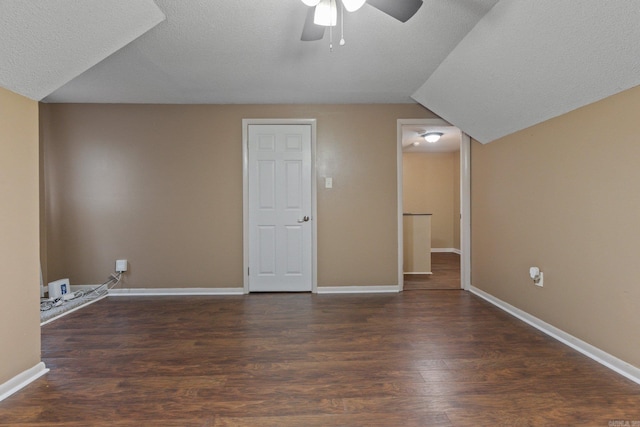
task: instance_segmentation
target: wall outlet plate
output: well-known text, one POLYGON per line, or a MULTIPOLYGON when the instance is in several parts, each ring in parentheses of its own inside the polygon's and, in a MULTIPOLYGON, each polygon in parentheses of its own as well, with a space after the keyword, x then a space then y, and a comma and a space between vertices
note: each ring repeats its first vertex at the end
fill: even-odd
POLYGON ((543 287, 544 283, 544 274, 545 273, 541 272, 539 274, 539 280, 536 282, 534 282, 535 285, 539 287, 543 287))
POLYGON ((116 260, 116 262, 115 271, 120 273, 125 272, 126 272, 128 267, 128 263, 126 259, 122 259, 120 260, 116 260))

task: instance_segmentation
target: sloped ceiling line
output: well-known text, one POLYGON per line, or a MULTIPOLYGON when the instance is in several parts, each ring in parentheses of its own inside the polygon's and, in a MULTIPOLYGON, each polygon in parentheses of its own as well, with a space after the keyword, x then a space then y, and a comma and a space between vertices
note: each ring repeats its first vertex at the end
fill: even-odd
POLYGON ((605 2, 598 0, 573 0, 569 1, 547 0, 502 0, 492 8, 456 47, 413 95, 415 100, 482 143, 486 143, 576 109, 640 84, 640 10, 637 0, 620 0, 605 2))
POLYGON ((165 15, 152 0, 82 0, 19 1, 1 0, 0 6, 0 86, 35 100, 39 101, 88 69, 120 49, 165 20, 165 15))
POLYGON ((154 0, 59 0, 37 1, 0 0, 0 86, 43 102, 226 103, 391 103, 416 101, 484 144, 640 84, 640 8, 637 0, 476 0, 429 0, 411 20, 401 25, 370 7, 348 17, 348 44, 330 53, 325 42, 303 43, 298 36, 306 11, 302 2, 277 0, 191 1, 154 0), (170 21, 150 33, 167 15, 170 21))

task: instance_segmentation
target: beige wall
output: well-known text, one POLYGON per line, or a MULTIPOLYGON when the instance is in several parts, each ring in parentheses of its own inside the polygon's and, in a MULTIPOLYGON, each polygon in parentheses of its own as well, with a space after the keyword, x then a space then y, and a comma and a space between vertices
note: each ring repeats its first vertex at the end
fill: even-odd
POLYGON ((432 248, 460 248, 460 239, 459 235, 460 225, 459 221, 460 201, 459 184, 460 186, 459 152, 450 152, 446 153, 403 153, 403 211, 407 213, 432 213, 432 248))
POLYGON ((0 294, 0 385, 40 362, 39 272, 38 147, 38 103, 0 88, 0 201, 0 272, 0 294))
POLYGON ((638 259, 640 243, 640 119, 640 86, 483 146, 474 142, 472 148, 472 285, 481 289, 593 345, 640 368, 640 316, 638 312, 640 297, 640 263, 638 259), (529 266, 539 266, 544 273, 544 288, 534 287, 528 273, 529 266))
POLYGON ((242 287, 242 118, 317 118, 318 234, 318 282, 320 286, 397 285, 396 135, 397 119, 435 117, 428 110, 414 104, 380 105, 99 105, 50 104, 41 106, 41 117, 46 188, 46 243, 48 280, 69 277, 73 284, 100 283, 113 271, 115 258, 128 258, 131 270, 125 276, 124 287, 242 287), (325 189, 320 179, 325 176, 333 176, 333 189, 325 189))

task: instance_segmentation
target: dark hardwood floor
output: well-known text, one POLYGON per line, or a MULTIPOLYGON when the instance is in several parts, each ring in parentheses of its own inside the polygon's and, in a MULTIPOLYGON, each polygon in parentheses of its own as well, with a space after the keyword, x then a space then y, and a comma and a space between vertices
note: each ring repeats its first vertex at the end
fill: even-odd
POLYGON ((374 295, 257 294, 237 297, 110 297, 42 327, 42 355, 51 372, 0 403, 0 426, 495 426, 608 426, 611 420, 640 421, 640 387, 466 292, 430 290, 374 295))
POLYGON ((460 255, 455 253, 441 252, 435 252, 431 254, 432 274, 404 274, 404 284, 403 288, 405 291, 431 289, 453 289, 457 290, 461 289, 460 255))

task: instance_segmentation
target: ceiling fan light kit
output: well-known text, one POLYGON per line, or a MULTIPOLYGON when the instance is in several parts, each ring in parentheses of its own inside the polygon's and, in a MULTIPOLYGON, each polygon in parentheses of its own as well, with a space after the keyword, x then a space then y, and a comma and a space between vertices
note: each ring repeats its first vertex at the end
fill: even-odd
MULTIPOLYGON (((333 26, 337 25, 337 0, 301 0, 304 4, 310 7, 316 7, 314 15, 314 22, 316 25, 327 26, 333 26)), ((343 7, 349 12, 353 12, 358 10, 365 4, 366 0, 341 0, 343 7)))
POLYGON ((322 26, 333 26, 337 25, 337 11, 336 0, 321 0, 317 5, 315 9, 314 18, 314 24, 322 26))
POLYGON ((342 0, 342 2, 345 8, 348 12, 352 12, 356 11, 362 7, 366 1, 367 0, 342 0))
MULTIPOLYGON (((422 0, 301 0, 305 5, 309 7, 301 38, 302 41, 313 41, 320 40, 324 37, 325 27, 329 27, 330 37, 330 50, 332 50, 332 27, 337 25, 338 19, 338 2, 341 7, 341 19, 342 33, 344 33, 344 8, 349 12, 358 11, 365 3, 402 22, 405 22, 415 14, 422 5, 422 0)), ((345 44, 344 37, 341 37, 340 44, 341 46, 345 44)))

